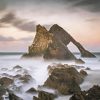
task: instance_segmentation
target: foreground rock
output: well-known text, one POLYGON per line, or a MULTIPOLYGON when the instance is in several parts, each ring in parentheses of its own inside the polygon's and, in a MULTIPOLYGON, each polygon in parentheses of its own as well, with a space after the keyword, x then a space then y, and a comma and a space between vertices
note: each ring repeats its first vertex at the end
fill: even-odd
POLYGON ((9 93, 9 100, 23 100, 23 99, 17 96, 13 93, 9 93))
POLYGON ((36 35, 34 40, 31 46, 29 46, 29 48, 28 53, 23 55, 24 57, 28 57, 39 56, 44 55, 42 56, 46 59, 61 59, 74 60, 72 59, 76 60, 76 58, 70 51, 67 46, 71 41, 77 48, 78 48, 80 52, 82 57, 95 57, 95 55, 94 55, 90 52, 85 49, 81 44, 74 39, 71 35, 58 25, 56 24, 55 24, 49 29, 51 30, 47 31, 46 28, 40 25, 37 25, 36 30, 36 35))
POLYGON ((33 100, 54 100, 54 98, 58 97, 54 94, 43 91, 39 91, 38 97, 35 97, 34 95, 33 100))
POLYGON ((7 77, 3 77, 1 78, 0 79, 0 83, 2 86, 7 87, 12 84, 13 84, 14 80, 7 77))
POLYGON ((73 67, 71 67, 67 65, 60 65, 62 66, 59 65, 55 67, 53 67, 55 68, 50 71, 49 70, 49 74, 50 74, 48 78, 44 84, 44 86, 55 89, 59 90, 57 91, 60 92, 60 93, 65 95, 74 93, 80 91, 79 83, 80 85, 82 83, 84 79, 83 75, 82 75, 73 67))
POLYGON ((0 83, 0 100, 3 100, 3 96, 4 94, 5 96, 6 90, 0 83))
POLYGON ((78 93, 76 93, 69 99, 72 100, 100 100, 100 86, 93 86, 92 88, 87 91, 82 91, 78 93))

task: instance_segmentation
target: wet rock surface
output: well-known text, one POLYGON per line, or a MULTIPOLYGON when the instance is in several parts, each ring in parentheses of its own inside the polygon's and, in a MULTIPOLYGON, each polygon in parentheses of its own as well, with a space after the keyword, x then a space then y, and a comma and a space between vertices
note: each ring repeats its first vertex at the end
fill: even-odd
POLYGON ((9 93, 9 100, 24 100, 13 93, 9 93))
POLYGON ((14 80, 13 82, 13 79, 7 77, 4 77, 0 78, 0 84, 2 84, 2 86, 7 87, 12 84, 13 84, 14 80))
POLYGON ((88 75, 86 71, 82 70, 80 70, 80 74, 84 77, 86 77, 88 75))
POLYGON ((49 67, 50 71, 49 74, 50 74, 47 80, 45 81, 44 86, 51 87, 49 88, 57 89, 60 93, 65 95, 74 93, 78 91, 80 91, 79 83, 80 84, 83 82, 84 78, 74 67, 71 67, 67 65, 60 65, 56 66, 54 69, 50 69, 50 65, 49 67))
POLYGON ((100 100, 100 86, 95 86, 97 85, 94 86, 87 91, 82 91, 78 93, 76 93, 69 99, 72 100, 100 100))
POLYGON ((58 97, 54 94, 43 91, 39 91, 38 97, 35 97, 34 95, 33 100, 54 100, 54 98, 58 97))

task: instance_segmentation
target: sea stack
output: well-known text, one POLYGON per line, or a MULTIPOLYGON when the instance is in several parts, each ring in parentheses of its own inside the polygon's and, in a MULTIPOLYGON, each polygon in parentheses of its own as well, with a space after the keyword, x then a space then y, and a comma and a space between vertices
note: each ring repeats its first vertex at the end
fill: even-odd
POLYGON ((23 55, 23 57, 30 57, 39 56, 43 56, 44 59, 60 59, 75 60, 77 59, 71 52, 68 48, 67 45, 71 42, 78 48, 80 52, 82 57, 95 57, 95 55, 94 55, 90 52, 84 49, 84 47, 71 36, 71 35, 58 25, 56 24, 55 24, 50 28, 49 32, 44 26, 38 25, 36 27, 36 35, 33 42, 31 46, 29 46, 28 53, 23 55))

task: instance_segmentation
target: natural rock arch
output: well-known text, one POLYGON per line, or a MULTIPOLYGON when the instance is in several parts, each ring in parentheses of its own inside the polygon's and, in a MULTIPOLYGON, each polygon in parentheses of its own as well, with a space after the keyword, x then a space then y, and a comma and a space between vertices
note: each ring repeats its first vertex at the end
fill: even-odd
POLYGON ((30 56, 28 57, 33 56, 31 57, 36 56, 44 55, 43 56, 44 58, 49 59, 65 59, 72 60, 77 58, 70 52, 70 51, 67 46, 71 41, 77 48, 78 48, 80 52, 82 57, 95 57, 92 53, 84 49, 84 47, 71 36, 71 35, 58 25, 56 24, 54 24, 50 29, 48 32, 47 29, 44 27, 40 25, 37 25, 36 30, 36 35, 34 40, 31 46, 29 46, 28 54, 23 55, 26 56, 30 56))

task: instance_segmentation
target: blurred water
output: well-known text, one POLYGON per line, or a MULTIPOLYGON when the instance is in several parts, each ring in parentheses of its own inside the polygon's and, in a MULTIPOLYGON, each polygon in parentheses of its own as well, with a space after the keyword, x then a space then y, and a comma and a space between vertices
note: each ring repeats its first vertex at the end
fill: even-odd
MULTIPOLYGON (((12 69, 14 66, 19 65, 26 69, 35 80, 35 82, 33 82, 24 86, 23 91, 25 91, 31 87, 36 87, 37 89, 38 85, 43 85, 43 84, 47 78, 48 77, 48 73, 47 69, 48 65, 52 64, 53 63, 60 63, 65 64, 76 65, 74 61, 63 61, 55 60, 47 61, 42 58, 43 57, 38 57, 30 59, 21 59, 22 54, 11 54, 7 53, 9 54, 0 54, 0 69, 5 68, 12 69)), ((81 58, 79 53, 74 55, 78 58, 80 58, 84 60, 85 62, 85 64, 80 64, 80 66, 83 66, 88 67, 92 69, 91 71, 88 71, 88 77, 86 77, 84 83, 80 85, 83 90, 92 87, 93 84, 97 84, 100 85, 100 80, 99 82, 100 78, 99 79, 100 71, 100 54, 96 54, 97 58, 81 58)), ((32 100, 32 95, 28 95, 24 92, 21 94, 17 94, 20 96, 24 98, 24 100, 28 100, 29 97, 30 99, 31 100, 32 100)), ((69 97, 71 96, 60 96, 60 97, 55 100, 69 100, 69 97)), ((7 73, 11 75, 15 74, 15 72, 8 71, 4 70, 5 71, 0 70, 0 74, 3 73, 7 73)))

